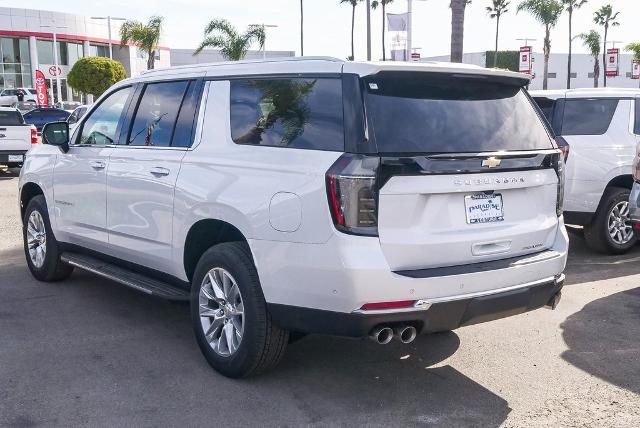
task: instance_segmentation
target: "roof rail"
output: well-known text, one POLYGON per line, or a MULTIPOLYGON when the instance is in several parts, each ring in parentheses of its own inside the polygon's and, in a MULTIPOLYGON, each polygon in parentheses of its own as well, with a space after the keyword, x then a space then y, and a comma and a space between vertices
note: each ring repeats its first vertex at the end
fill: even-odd
POLYGON ((141 75, 146 75, 162 71, 173 70, 197 69, 213 67, 224 66, 239 64, 255 64, 268 63, 291 62, 314 61, 320 61, 340 63, 344 63, 345 61, 337 58, 325 56, 306 56, 304 57, 286 57, 262 59, 250 60, 232 61, 214 62, 210 63, 192 64, 177 66, 165 67, 157 69, 147 70, 141 72, 141 75))

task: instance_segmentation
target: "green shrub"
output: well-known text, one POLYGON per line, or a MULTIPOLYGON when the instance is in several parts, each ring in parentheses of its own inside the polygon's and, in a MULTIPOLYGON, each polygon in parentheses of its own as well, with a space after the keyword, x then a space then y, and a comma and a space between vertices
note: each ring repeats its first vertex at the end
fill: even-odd
POLYGON ((99 96, 115 83, 126 78, 126 72, 123 65, 119 62, 103 57, 85 57, 80 59, 74 64, 67 77, 67 81, 69 86, 78 91, 96 96, 99 96))
MULTIPOLYGON (((519 72, 520 51, 498 51, 497 62, 496 68, 519 72)), ((493 68, 494 62, 495 51, 487 51, 485 57, 486 59, 485 66, 489 68, 493 68)))

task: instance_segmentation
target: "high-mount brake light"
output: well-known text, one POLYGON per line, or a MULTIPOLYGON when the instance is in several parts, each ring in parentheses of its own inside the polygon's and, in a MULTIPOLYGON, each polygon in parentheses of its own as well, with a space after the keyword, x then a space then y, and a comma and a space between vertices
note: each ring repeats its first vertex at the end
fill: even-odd
POLYGON ((377 236, 378 232, 378 202, 377 173, 380 162, 379 157, 351 154, 344 154, 331 166, 326 175, 327 195, 332 218, 336 229, 346 233, 369 236, 377 236))

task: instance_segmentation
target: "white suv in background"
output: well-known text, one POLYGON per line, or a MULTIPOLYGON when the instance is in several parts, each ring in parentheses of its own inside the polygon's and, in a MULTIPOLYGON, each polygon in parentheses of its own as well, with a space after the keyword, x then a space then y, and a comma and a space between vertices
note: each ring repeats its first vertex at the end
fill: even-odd
POLYGON ((66 121, 45 125, 42 144, 30 151, 19 181, 27 263, 33 275, 44 282, 65 279, 76 266, 158 297, 190 300, 193 329, 202 352, 213 367, 229 377, 249 376, 276 365, 291 337, 311 332, 373 339, 383 345, 394 339, 409 344, 417 334, 444 331, 558 304, 569 243, 562 218, 563 159, 541 115, 524 90, 529 78, 523 75, 454 64, 355 63, 328 58, 298 59, 201 65, 151 71, 113 86, 87 111, 70 140, 66 121))
POLYGON ((632 166, 640 136, 640 90, 603 88, 550 91, 532 91, 531 95, 543 110, 557 135, 568 143, 570 149, 566 164, 565 219, 568 224, 583 225, 587 243, 593 248, 604 253, 619 254, 627 251, 637 242, 630 219, 628 201, 633 183, 632 166))

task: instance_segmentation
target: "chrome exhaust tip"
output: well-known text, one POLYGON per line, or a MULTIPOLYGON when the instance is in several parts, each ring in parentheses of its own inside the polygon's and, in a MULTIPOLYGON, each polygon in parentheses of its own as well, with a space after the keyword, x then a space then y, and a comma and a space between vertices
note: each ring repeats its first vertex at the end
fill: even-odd
POLYGON ((555 295, 551 297, 551 298, 547 303, 545 307, 552 310, 555 310, 559 303, 561 299, 561 291, 558 291, 555 295))
POLYGON ((369 337, 377 343, 382 345, 390 343, 393 338, 394 334, 393 330, 389 327, 381 326, 376 328, 370 333, 369 337))
POLYGON ((404 344, 408 344, 414 341, 417 335, 417 331, 415 327, 404 325, 394 327, 394 335, 398 340, 404 344))

